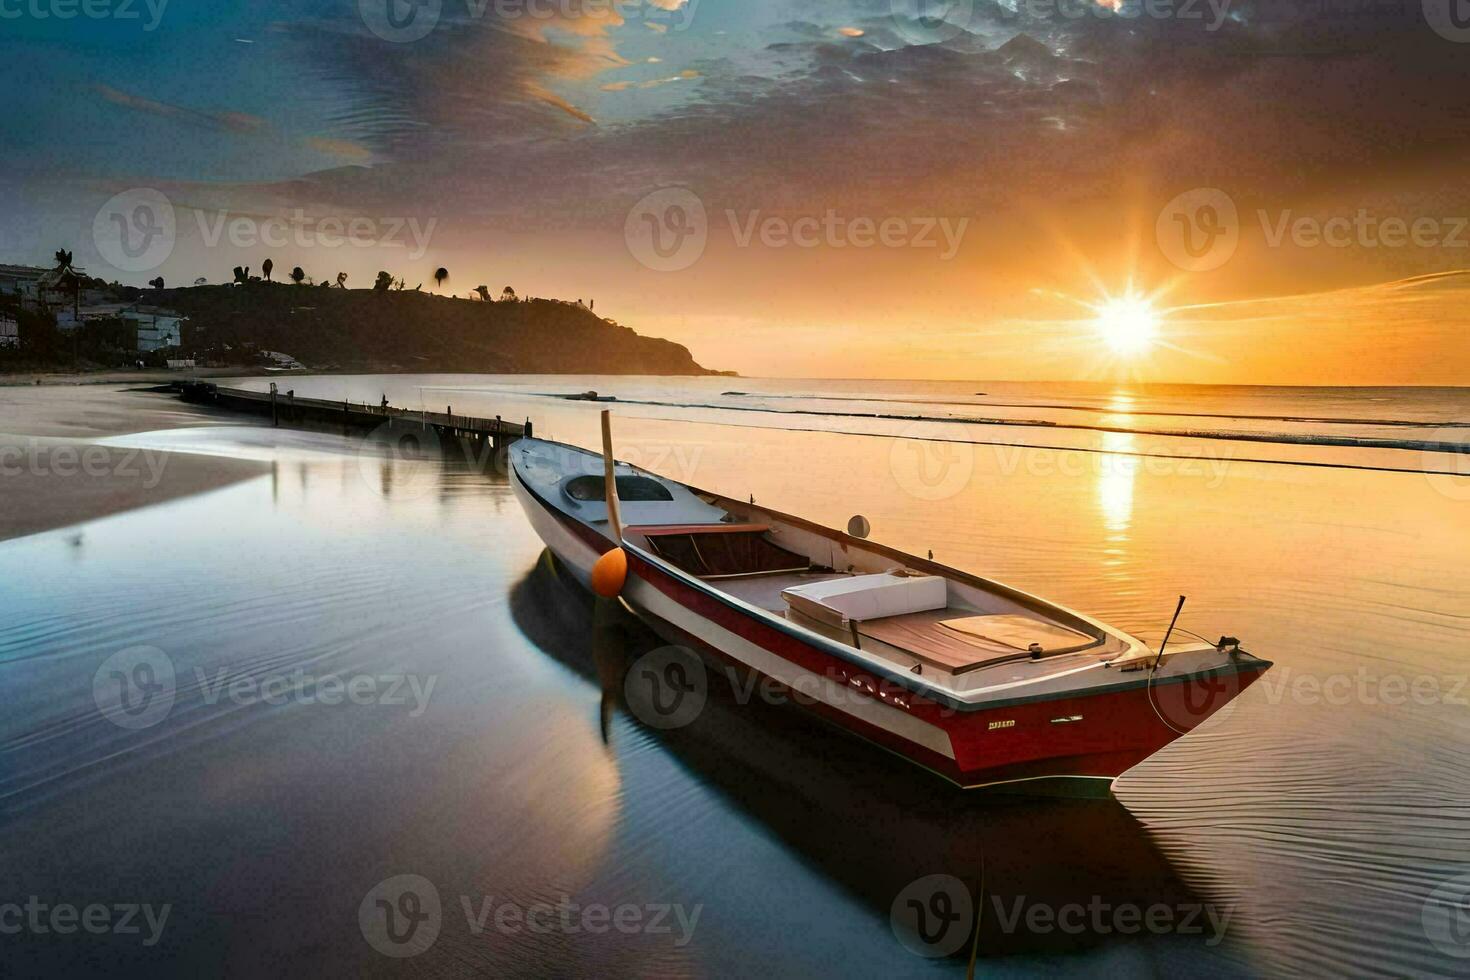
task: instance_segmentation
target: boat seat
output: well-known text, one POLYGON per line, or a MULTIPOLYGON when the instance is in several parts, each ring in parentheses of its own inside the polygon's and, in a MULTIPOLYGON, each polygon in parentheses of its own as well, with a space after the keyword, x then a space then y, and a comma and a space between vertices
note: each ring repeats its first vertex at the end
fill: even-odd
POLYGON ((851 623, 945 608, 947 604, 947 586, 943 577, 896 572, 859 575, 801 585, 783 591, 782 596, 789 605, 807 616, 842 628, 851 623))
POLYGON ((804 571, 810 567, 810 559, 781 547, 767 538, 768 526, 753 524, 713 524, 701 525, 642 526, 628 529, 630 533, 642 534, 653 552, 680 569, 703 579, 713 579, 804 571))
POLYGON ((955 616, 956 609, 941 609, 861 622, 856 625, 857 635, 890 645, 924 662, 958 674, 981 668, 1005 663, 1076 652, 1101 645, 1103 640, 1030 616, 1006 614, 955 616))

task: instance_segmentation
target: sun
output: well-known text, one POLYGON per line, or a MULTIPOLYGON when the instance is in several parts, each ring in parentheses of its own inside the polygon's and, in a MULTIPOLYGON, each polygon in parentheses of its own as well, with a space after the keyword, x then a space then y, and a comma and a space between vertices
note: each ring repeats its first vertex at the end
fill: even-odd
POLYGON ((1130 292, 1117 297, 1111 297, 1090 307, 1094 310, 1093 326, 1103 341, 1118 355, 1137 355, 1152 346, 1159 333, 1160 317, 1148 298, 1130 292))

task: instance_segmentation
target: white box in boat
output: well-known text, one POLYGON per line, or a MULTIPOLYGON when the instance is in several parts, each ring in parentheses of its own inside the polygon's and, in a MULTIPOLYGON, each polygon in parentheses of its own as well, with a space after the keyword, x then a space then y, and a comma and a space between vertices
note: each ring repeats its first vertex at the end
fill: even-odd
POLYGON ((806 615, 836 625, 843 625, 852 620, 862 621, 946 608, 947 602, 946 581, 936 576, 878 573, 816 582, 784 590, 781 595, 789 605, 806 615))

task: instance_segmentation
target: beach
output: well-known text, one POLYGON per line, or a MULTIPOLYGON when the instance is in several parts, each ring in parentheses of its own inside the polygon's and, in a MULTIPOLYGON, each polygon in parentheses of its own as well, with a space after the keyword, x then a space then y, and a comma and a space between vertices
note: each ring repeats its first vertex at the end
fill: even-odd
POLYGON ((983 906, 977 953, 985 973, 1114 974, 1451 973, 1459 961, 1445 939, 1425 934, 1441 888, 1464 873, 1469 785, 1452 747, 1464 739, 1470 576, 1463 568, 1468 490, 1456 454, 1194 438, 1196 429, 1379 434, 1389 428, 1459 439, 1462 393, 1196 391, 1196 417, 1172 421, 1177 392, 1007 385, 483 376, 295 377, 298 394, 535 421, 538 436, 595 446, 600 409, 613 408, 620 456, 675 478, 840 527, 855 513, 872 521, 873 539, 1048 596, 1156 643, 1180 594, 1190 596, 1180 625, 1206 636, 1229 634, 1277 666, 1223 712, 1117 781, 1112 799, 1084 800, 964 795, 879 751, 785 710, 717 689, 697 723, 671 732, 647 727, 622 705, 618 671, 663 641, 566 579, 529 526, 495 460, 386 458, 341 432, 299 431, 210 414, 164 394, 112 388, 0 390, 10 438, 139 453, 141 495, 148 452, 168 454, 158 497, 106 508, 126 480, 48 476, 6 499, 70 498, 49 529, 0 541, 0 679, 12 696, 0 728, 0 810, 10 831, 0 849, 15 895, 53 906, 136 905, 139 934, 29 935, 9 952, 19 971, 250 975, 281 968, 378 976, 402 970, 359 916, 386 884, 406 874, 433 887, 435 936, 410 965, 427 974, 728 975, 964 976, 968 951, 930 961, 902 945, 890 914, 913 882, 932 873, 959 878, 983 906), (99 695, 114 670, 171 678, 167 697, 135 718, 99 695), (1127 429, 934 421, 945 413, 1127 429), (624 404, 567 401, 587 389, 624 404), (599 929, 617 914, 646 928, 599 929))
POLYGON ((140 448, 123 448, 105 444, 108 438, 144 431, 159 431, 211 421, 133 385, 121 386, 113 379, 75 383, 71 378, 39 384, 0 386, 0 539, 36 533, 217 488, 266 471, 260 462, 140 448))

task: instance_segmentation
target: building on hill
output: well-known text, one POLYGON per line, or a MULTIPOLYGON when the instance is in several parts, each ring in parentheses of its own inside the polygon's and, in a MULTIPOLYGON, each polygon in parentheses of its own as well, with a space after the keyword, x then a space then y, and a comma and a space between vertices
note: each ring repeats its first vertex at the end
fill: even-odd
POLYGON ((26 307, 35 307, 39 300, 39 282, 50 270, 44 268, 16 265, 0 264, 0 295, 18 300, 26 307))
POLYGON ((136 326, 137 336, 137 351, 150 352, 164 348, 182 346, 182 330, 187 318, 174 311, 141 304, 137 304, 121 312, 122 319, 136 326))

